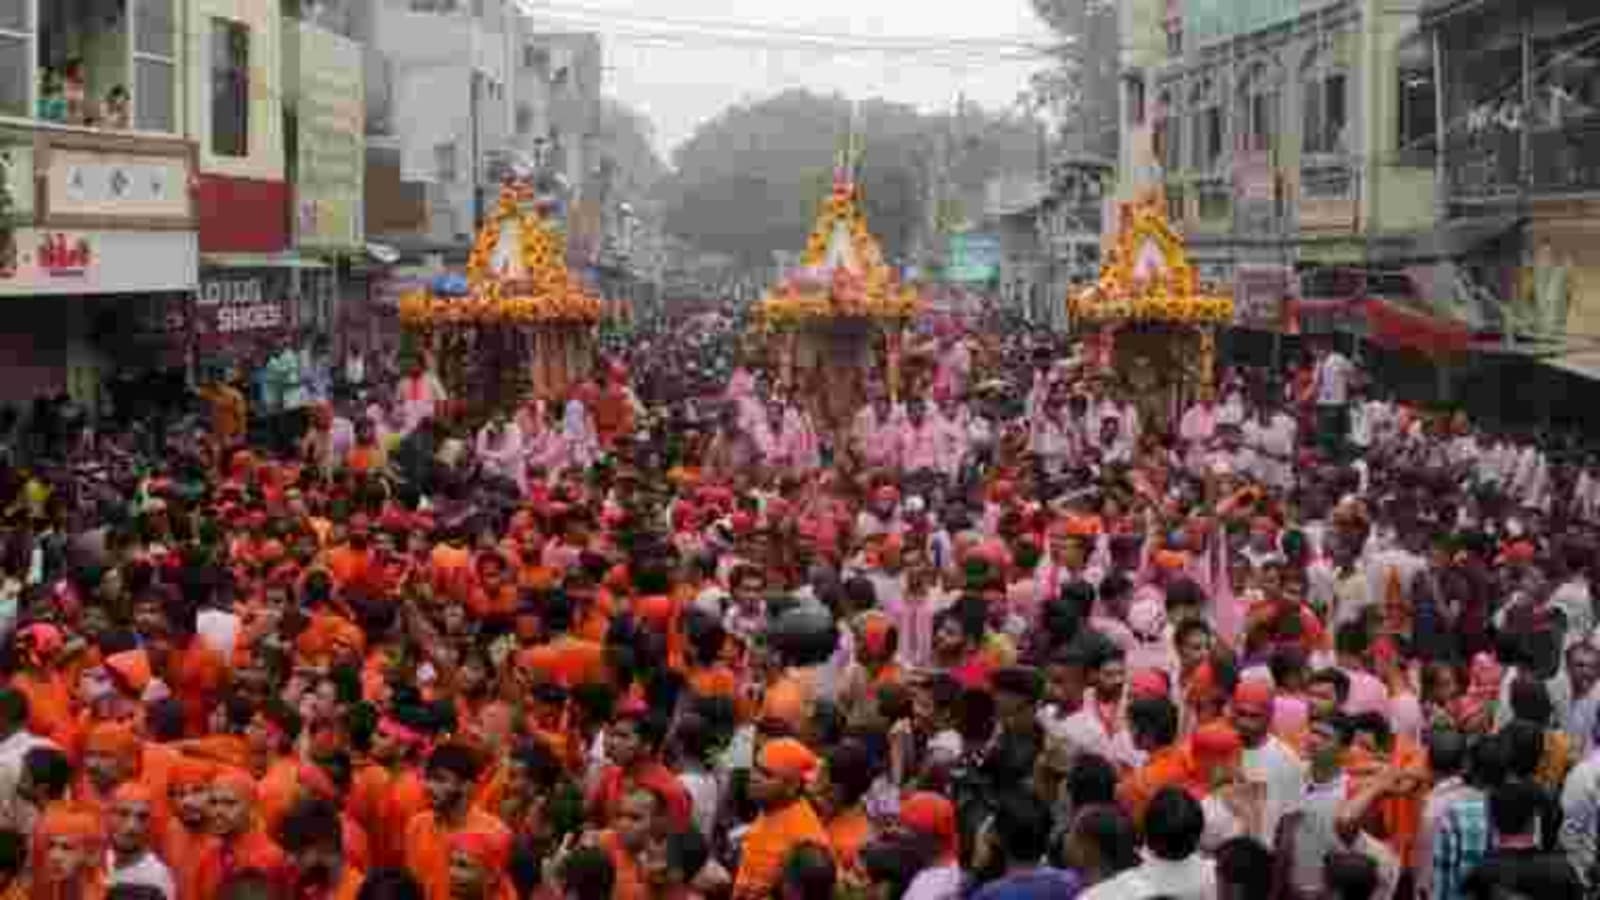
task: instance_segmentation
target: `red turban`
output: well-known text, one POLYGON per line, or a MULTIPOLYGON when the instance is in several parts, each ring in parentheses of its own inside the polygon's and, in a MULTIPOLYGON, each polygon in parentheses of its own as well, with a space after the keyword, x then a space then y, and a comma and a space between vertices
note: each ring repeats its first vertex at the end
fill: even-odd
POLYGON ((959 857, 959 835, 954 804, 944 796, 930 792, 916 792, 903 800, 900 807, 900 817, 903 824, 919 834, 939 840, 941 856, 949 860, 959 857))
POLYGON ((1269 716, 1273 711, 1274 699, 1274 690, 1272 685, 1264 681, 1256 680, 1247 680, 1241 682, 1235 689, 1232 700, 1236 710, 1269 716))

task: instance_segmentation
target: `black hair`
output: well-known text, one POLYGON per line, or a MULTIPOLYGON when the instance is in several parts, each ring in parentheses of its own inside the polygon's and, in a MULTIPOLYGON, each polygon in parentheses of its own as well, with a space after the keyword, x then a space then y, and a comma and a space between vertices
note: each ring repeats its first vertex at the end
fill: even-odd
POLYGON ((1509 774, 1515 778, 1532 778, 1537 771, 1545 751, 1544 731, 1540 726, 1524 719, 1515 719, 1499 732, 1498 738, 1505 746, 1508 752, 1509 774))
POLYGON ((1530 723, 1542 729, 1548 725, 1553 711, 1553 707, 1546 686, 1542 681, 1524 676, 1520 676, 1511 683, 1509 701, 1512 713, 1516 719, 1530 723))
POLYGON ((1382 714, 1375 711, 1367 711, 1350 716, 1349 720, 1353 734, 1366 734, 1371 735, 1375 738, 1380 749, 1387 751, 1392 745, 1392 732, 1387 718, 1382 714))
POLYGON ((1171 862, 1178 862, 1191 856, 1198 847, 1204 828, 1204 816, 1199 804, 1182 788, 1168 787, 1157 792, 1150 802, 1145 818, 1145 836, 1148 847, 1157 858, 1171 862))
POLYGON ((1338 654, 1359 657, 1366 655, 1370 642, 1369 636, 1366 628, 1360 622, 1348 622, 1336 629, 1335 638, 1335 649, 1338 654))
POLYGON ((53 798, 63 797, 70 786, 73 774, 73 767, 65 753, 58 749, 48 746, 39 746, 28 750, 23 759, 23 770, 33 785, 53 798))
POLYGON ((291 853, 314 847, 331 847, 343 853, 343 825, 340 810, 333 804, 323 799, 309 799, 298 803, 288 811, 279 827, 277 836, 280 847, 291 853))
POLYGON ((1113 765, 1102 756, 1090 753, 1078 756, 1066 777, 1066 789, 1074 808, 1080 809, 1094 805, 1115 804, 1118 775, 1113 765))
POLYGON ((843 805, 852 806, 860 801, 870 789, 876 776, 872 756, 867 746, 859 740, 851 738, 840 742, 827 754, 827 766, 828 780, 838 792, 843 805))
POLYGON ((1318 670, 1311 675, 1309 684, 1327 683, 1333 686, 1338 703, 1342 706, 1348 699, 1350 691, 1350 679, 1344 672, 1336 668, 1329 667, 1318 670))
POLYGON ((1164 594, 1165 607, 1170 614, 1175 610, 1187 607, 1204 608, 1207 603, 1207 597, 1203 588, 1191 578, 1181 577, 1167 584, 1164 594))
POLYGON ((1175 647, 1182 646, 1191 634, 1200 633, 1209 637, 1212 633, 1212 629, 1207 622, 1202 619, 1185 619, 1177 624, 1174 630, 1173 643, 1175 647))
POLYGON ((1002 852, 1009 861, 1027 865, 1037 864, 1048 851, 1054 820, 1050 807, 1032 791, 1006 791, 997 798, 993 821, 993 826, 1002 852))
POLYGON ((1546 795, 1539 785, 1531 781, 1513 778, 1492 791, 1489 800, 1489 811, 1491 823, 1495 833, 1504 836, 1515 836, 1528 835, 1534 832, 1540 813, 1546 806, 1546 795))
POLYGON ((593 847, 580 847, 567 856, 559 874, 567 897, 577 900, 610 900, 616 879, 616 873, 609 856, 604 850, 593 847))
POLYGON ((1169 699, 1162 696, 1137 699, 1128 706, 1127 717, 1130 729, 1134 736, 1144 738, 1157 747, 1168 747, 1176 741, 1179 725, 1179 715, 1176 705, 1169 699))
POLYGON ((917 852, 905 842, 889 840, 875 840, 863 847, 860 853, 860 864, 868 880, 874 884, 884 884, 888 886, 887 897, 902 897, 922 866, 922 860, 917 852))
POLYGON ((0 830, 0 875, 15 877, 21 873, 28 861, 29 838, 17 831, 9 829, 0 830))
POLYGON ((1239 897, 1243 900, 1266 900, 1271 894, 1274 858, 1272 851, 1258 840, 1248 836, 1239 836, 1226 841, 1216 851, 1217 879, 1238 889, 1230 896, 1239 897))
POLYGON ((1139 864, 1136 835, 1132 821, 1121 808, 1113 804, 1098 804, 1081 810, 1073 824, 1073 833, 1094 846, 1108 874, 1113 875, 1133 868, 1139 864))
POLYGON ((667 734, 669 724, 663 715, 653 710, 648 710, 620 720, 615 724, 631 724, 640 742, 648 753, 655 753, 659 751, 667 734))
POLYGON ((30 716, 30 705, 26 694, 12 686, 0 687, 0 729, 13 730, 25 727, 30 716))
POLYGON ((368 872, 357 895, 357 900, 425 900, 425 893, 420 883, 408 870, 401 868, 377 868, 368 872))
POLYGON ((1466 770, 1469 745, 1467 739, 1461 733, 1447 729, 1438 729, 1431 732, 1428 742, 1429 764, 1430 771, 1439 778, 1460 774, 1466 770))
POLYGON ((1371 900, 1379 887, 1379 873, 1377 865, 1372 859, 1361 853, 1340 851, 1329 854, 1324 862, 1323 881, 1330 900, 1371 900))
POLYGON ((800 900, 832 900, 837 882, 837 871, 831 852, 823 846, 810 842, 800 844, 790 850, 783 864, 781 882, 784 888, 782 895, 800 900))
POLYGON ((430 774, 436 772, 447 772, 468 783, 473 782, 478 776, 481 766, 477 753, 463 744, 446 743, 435 748, 427 761, 425 771, 430 774))
POLYGON ((1499 786, 1506 778, 1510 765, 1510 750, 1507 742, 1501 735, 1485 735, 1473 742, 1469 750, 1468 779, 1473 786, 1487 792, 1499 786))
POLYGON ((710 857, 710 847, 705 837, 697 830, 691 829, 669 835, 665 841, 665 852, 668 868, 680 872, 685 880, 693 880, 706 865, 710 857))

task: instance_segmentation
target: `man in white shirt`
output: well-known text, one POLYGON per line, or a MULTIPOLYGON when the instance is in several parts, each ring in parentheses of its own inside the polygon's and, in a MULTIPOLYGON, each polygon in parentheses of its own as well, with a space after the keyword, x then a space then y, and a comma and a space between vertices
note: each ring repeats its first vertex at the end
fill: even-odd
POLYGON ((1253 836, 1269 846, 1274 842, 1279 820, 1293 809, 1305 792, 1306 766, 1299 756, 1270 731, 1274 705, 1274 689, 1269 681, 1243 681, 1235 689, 1231 710, 1231 720, 1244 745, 1241 761, 1241 772, 1246 781, 1265 785, 1265 800, 1260 831, 1253 836))
POLYGON ((34 807, 17 793, 24 761, 30 750, 39 747, 58 749, 52 742, 34 735, 25 728, 30 713, 26 696, 13 687, 0 688, 0 829, 14 830, 24 834, 30 833, 35 816, 34 807))
POLYGON ((1351 361, 1335 349, 1330 342, 1323 342, 1316 347, 1312 391, 1318 418, 1319 438, 1325 451, 1336 456, 1342 451, 1345 437, 1349 432, 1349 410, 1350 386, 1355 374, 1355 368, 1351 361))
POLYGON ((1129 900, 1161 897, 1173 900, 1213 900, 1217 895, 1215 863, 1198 852, 1205 822, 1201 806, 1181 787, 1169 787, 1158 792, 1151 801, 1145 817, 1146 853, 1143 863, 1080 894, 1080 900, 1129 900))
POLYGON ((1086 667, 1091 690, 1085 694, 1082 708, 1067 718, 1058 732, 1072 757, 1093 754, 1105 758, 1115 766, 1132 769, 1144 765, 1145 753, 1136 747, 1126 721, 1126 666, 1124 651, 1109 639, 1097 640, 1086 667))
POLYGON ((174 880, 170 869, 151 849, 151 819, 154 802, 152 792, 142 784, 130 782, 119 787, 113 794, 108 817, 110 849, 108 853, 108 886, 137 885, 149 887, 159 891, 166 900, 173 900, 176 894, 174 880))

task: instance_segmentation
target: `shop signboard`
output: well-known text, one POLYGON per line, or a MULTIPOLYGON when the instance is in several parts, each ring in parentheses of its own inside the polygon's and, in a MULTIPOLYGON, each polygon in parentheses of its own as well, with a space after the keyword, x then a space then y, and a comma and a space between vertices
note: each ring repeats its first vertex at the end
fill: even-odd
POLYGON ((348 250, 361 247, 364 241, 363 209, 365 160, 364 125, 365 103, 363 56, 360 45, 309 24, 299 25, 299 61, 296 106, 298 130, 294 192, 294 238, 300 248, 348 250))
POLYGON ((141 155, 73 149, 53 148, 49 155, 47 182, 48 222, 63 217, 104 219, 108 218, 189 223, 192 218, 188 155, 141 155))
POLYGON ((1284 304, 1298 288, 1294 269, 1283 265, 1258 265, 1240 264, 1235 271, 1235 326, 1242 328, 1271 331, 1278 331, 1282 327, 1284 304))
POLYGON ((8 239, 0 235, 0 296, 129 293, 193 290, 196 282, 198 255, 196 236, 192 232, 86 231, 20 228, 11 231, 8 239))
POLYGON ((999 235, 986 233, 958 233, 950 236, 948 262, 945 268, 945 277, 947 281, 960 284, 983 284, 995 281, 999 277, 1001 257, 1001 243, 999 235))
POLYGON ((275 270, 211 269, 203 273, 195 300, 195 332, 201 344, 210 347, 272 338, 288 329, 291 324, 288 272, 275 270))

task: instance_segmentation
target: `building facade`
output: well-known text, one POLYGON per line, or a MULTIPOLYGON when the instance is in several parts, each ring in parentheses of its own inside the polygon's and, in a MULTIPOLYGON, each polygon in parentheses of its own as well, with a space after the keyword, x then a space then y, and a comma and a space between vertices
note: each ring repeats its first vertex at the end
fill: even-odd
POLYGON ((1205 281, 1233 285, 1240 327, 1276 330, 1284 320, 1284 302, 1297 296, 1306 273, 1324 267, 1355 267, 1371 272, 1392 272, 1415 295, 1433 278, 1438 254, 1431 235, 1437 220, 1435 162, 1429 149, 1435 115, 1431 65, 1416 8, 1367 0, 1268 0, 1249 4, 1218 0, 1133 0, 1122 8, 1125 28, 1119 198, 1129 199, 1149 190, 1164 191, 1172 219, 1189 238, 1191 258, 1205 281))
POLYGON ((186 0, 132 0, 105 4, 100 15, 75 15, 51 0, 4 0, 0 10, 0 114, 0 299, 9 310, 0 327, 0 403, 19 404, 38 396, 67 394, 90 411, 102 404, 106 375, 118 367, 183 365, 189 298, 196 284, 203 197, 195 182, 206 166, 205 148, 190 138, 199 125, 190 76, 200 57, 192 11, 186 0))
POLYGON ((1600 162, 1600 21, 1593 5, 1576 0, 1477 2, 1438 0, 1427 5, 1424 15, 1438 63, 1441 117, 1435 143, 1444 148, 1437 165, 1448 263, 1461 302, 1502 335, 1508 351, 1533 355, 1591 379, 1600 377, 1600 351, 1591 340, 1600 330, 1600 162))

